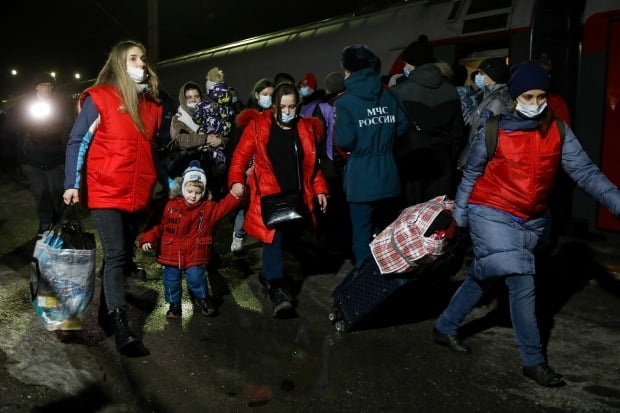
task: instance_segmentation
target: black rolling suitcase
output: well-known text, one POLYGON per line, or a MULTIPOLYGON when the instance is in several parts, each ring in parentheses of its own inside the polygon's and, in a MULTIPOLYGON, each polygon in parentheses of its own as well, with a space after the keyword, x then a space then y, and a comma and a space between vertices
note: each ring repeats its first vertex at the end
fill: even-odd
POLYGON ((332 295, 334 302, 332 310, 328 317, 338 331, 349 331, 353 329, 361 322, 377 307, 403 286, 414 280, 414 277, 392 277, 388 278, 382 275, 372 255, 369 255, 352 269, 334 291, 332 295))
POLYGON ((410 283, 430 277, 441 277, 454 275, 462 262, 463 255, 452 233, 449 238, 442 237, 442 246, 435 245, 434 252, 442 255, 429 256, 419 253, 420 248, 414 248, 414 243, 437 242, 434 235, 438 225, 442 228, 454 227, 452 215, 445 206, 444 199, 438 200, 437 198, 407 209, 375 239, 380 245, 381 250, 374 249, 373 253, 354 266, 332 293, 333 301, 332 310, 329 314, 329 319, 338 331, 349 331, 358 327, 365 319, 399 290, 410 283), (413 228, 416 224, 420 228, 413 228), (411 257, 418 258, 412 261, 411 257))

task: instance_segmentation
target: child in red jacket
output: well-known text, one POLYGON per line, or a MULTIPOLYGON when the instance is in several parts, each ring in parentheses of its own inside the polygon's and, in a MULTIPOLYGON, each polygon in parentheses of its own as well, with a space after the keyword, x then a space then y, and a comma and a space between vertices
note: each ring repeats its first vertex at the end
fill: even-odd
POLYGON ((216 310, 212 300, 208 293, 208 284, 201 268, 210 261, 213 242, 213 234, 215 223, 237 208, 241 200, 230 194, 217 203, 205 195, 207 178, 198 161, 192 161, 183 174, 180 187, 183 194, 167 201, 159 223, 142 234, 139 241, 141 247, 145 252, 156 246, 156 261, 163 266, 163 279, 165 299, 169 304, 167 318, 181 318, 181 297, 182 293, 181 278, 184 271, 188 289, 196 304, 200 307, 202 314, 209 316, 214 314, 216 310))

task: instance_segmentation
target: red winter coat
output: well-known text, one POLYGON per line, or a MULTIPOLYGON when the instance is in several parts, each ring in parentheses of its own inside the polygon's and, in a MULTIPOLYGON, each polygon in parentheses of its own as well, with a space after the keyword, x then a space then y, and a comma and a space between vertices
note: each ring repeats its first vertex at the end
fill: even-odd
MULTIPOLYGON (((267 144, 274 113, 271 109, 261 113, 253 109, 246 109, 237 116, 237 123, 244 131, 231 160, 228 181, 230 187, 235 183, 246 183, 245 173, 250 160, 254 159, 253 167, 247 180, 249 199, 249 205, 245 215, 244 224, 244 230, 250 235, 266 243, 272 243, 275 235, 275 229, 269 229, 264 225, 261 214, 260 197, 280 192, 279 186, 267 153, 267 144)), ((318 164, 317 157, 317 138, 322 135, 322 123, 318 118, 298 118, 296 125, 303 152, 303 159, 301 167, 301 182, 304 201, 310 213, 313 223, 315 223, 313 198, 319 194, 328 194, 327 185, 318 164)))
POLYGON ((213 242, 213 234, 215 223, 239 206, 240 200, 229 194, 219 202, 208 200, 188 206, 183 197, 177 197, 168 201, 163 212, 160 222, 155 226, 141 235, 138 244, 150 243, 157 246, 156 253, 156 261, 160 264, 184 269, 195 266, 206 265, 210 260, 213 242))
POLYGON ((139 111, 147 133, 143 134, 138 130, 128 114, 120 109, 122 104, 116 88, 111 85, 102 85, 87 89, 81 96, 82 102, 88 94, 99 112, 100 119, 93 136, 85 161, 86 179, 86 206, 90 208, 117 209, 131 212, 145 209, 150 201, 156 181, 156 174, 153 156, 153 140, 161 124, 162 107, 146 94, 142 94, 139 103, 139 111))

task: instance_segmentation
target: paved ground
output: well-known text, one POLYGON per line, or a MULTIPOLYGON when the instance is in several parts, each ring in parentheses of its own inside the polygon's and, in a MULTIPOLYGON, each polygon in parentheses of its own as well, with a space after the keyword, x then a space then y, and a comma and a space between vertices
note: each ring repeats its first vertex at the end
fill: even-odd
POLYGON ((251 241, 240 258, 229 254, 229 224, 224 222, 217 236, 223 265, 209 278, 214 291, 222 299, 218 317, 209 318, 193 313, 189 302, 184 302, 183 320, 166 321, 159 270, 149 255, 138 253, 137 261, 148 269, 148 280, 126 280, 132 327, 141 332, 152 355, 137 360, 118 357, 112 339, 105 336, 96 323, 97 292, 82 331, 69 336, 46 331, 30 306, 28 285, 29 259, 33 246, 31 235, 36 227, 31 199, 23 180, 1 177, 0 182, 0 384, 0 413, 31 411, 128 412, 238 412, 253 409, 264 412, 611 412, 620 411, 620 246, 598 238, 565 238, 547 262, 542 263, 538 279, 541 319, 551 365, 566 376, 568 386, 549 390, 523 378, 503 299, 505 292, 500 285, 471 315, 462 331, 474 352, 469 356, 456 355, 429 341, 433 322, 461 281, 465 271, 450 279, 414 283, 401 293, 360 331, 337 333, 326 317, 331 308, 330 293, 352 266, 310 242, 297 248, 303 262, 288 268, 300 282, 297 316, 283 320, 272 319, 256 279, 260 248, 251 241))

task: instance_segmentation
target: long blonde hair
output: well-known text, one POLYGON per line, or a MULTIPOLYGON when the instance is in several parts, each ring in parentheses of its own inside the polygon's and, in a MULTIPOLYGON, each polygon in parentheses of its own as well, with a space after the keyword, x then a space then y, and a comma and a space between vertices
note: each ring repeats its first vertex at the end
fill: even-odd
MULTIPOLYGON (((144 134, 145 128, 139 112, 139 101, 141 96, 134 80, 132 80, 127 71, 127 57, 130 49, 134 47, 139 47, 146 56, 146 49, 140 42, 132 40, 125 40, 118 43, 111 49, 106 62, 96 78, 95 85, 113 84, 119 92, 121 101, 124 108, 139 131, 144 134)), ((146 82, 149 88, 148 93, 143 94, 145 98, 151 98, 159 103, 159 78, 147 60, 144 70, 147 78, 146 82)))

